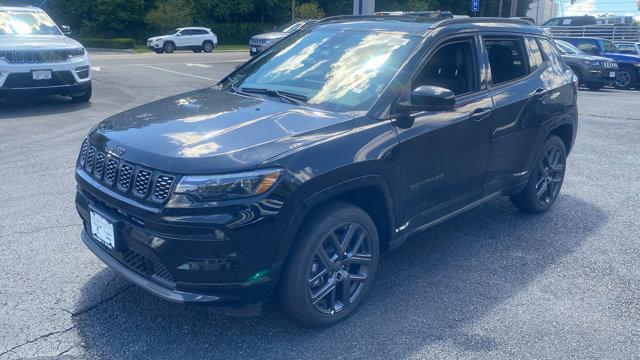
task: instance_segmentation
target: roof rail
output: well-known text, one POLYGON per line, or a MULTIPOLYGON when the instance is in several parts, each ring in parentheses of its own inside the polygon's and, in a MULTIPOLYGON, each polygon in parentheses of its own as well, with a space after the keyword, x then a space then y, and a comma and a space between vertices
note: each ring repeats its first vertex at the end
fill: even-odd
POLYGON ((473 17, 469 18, 462 18, 446 19, 435 23, 429 28, 433 29, 438 28, 445 26, 457 24, 474 23, 501 23, 517 25, 533 25, 530 21, 514 18, 487 17, 473 17))

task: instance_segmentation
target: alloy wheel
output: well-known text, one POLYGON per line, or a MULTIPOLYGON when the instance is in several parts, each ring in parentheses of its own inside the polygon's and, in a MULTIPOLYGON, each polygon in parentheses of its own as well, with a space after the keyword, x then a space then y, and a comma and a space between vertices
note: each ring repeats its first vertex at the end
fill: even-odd
POLYGON ((618 71, 616 75, 616 77, 615 84, 619 87, 627 87, 631 81, 631 74, 626 71, 618 71))
POLYGON ((553 146, 547 150, 538 170, 536 186, 536 194, 538 201, 542 204, 547 204, 553 201, 558 196, 564 175, 565 160, 561 149, 557 146, 553 146))
POLYGON ((207 42, 204 46, 204 51, 206 52, 210 52, 214 49, 213 48, 212 44, 208 43, 207 42))
POLYGON ((346 223, 335 228, 328 234, 318 246, 310 264, 308 281, 311 301, 315 309, 323 314, 332 315, 345 309, 349 304, 353 303, 362 292, 368 277, 369 272, 373 262, 371 236, 363 226, 357 223, 346 223))

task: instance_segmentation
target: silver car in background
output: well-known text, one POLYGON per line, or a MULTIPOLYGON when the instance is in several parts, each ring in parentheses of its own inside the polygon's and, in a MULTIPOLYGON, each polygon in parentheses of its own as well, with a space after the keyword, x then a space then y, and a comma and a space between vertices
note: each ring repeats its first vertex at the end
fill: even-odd
POLYGON ((292 33, 303 28, 308 25, 317 22, 317 20, 295 20, 283 26, 282 30, 273 32, 265 33, 253 36, 250 40, 249 44, 250 48, 250 55, 255 56, 265 49, 269 47, 283 38, 292 33))

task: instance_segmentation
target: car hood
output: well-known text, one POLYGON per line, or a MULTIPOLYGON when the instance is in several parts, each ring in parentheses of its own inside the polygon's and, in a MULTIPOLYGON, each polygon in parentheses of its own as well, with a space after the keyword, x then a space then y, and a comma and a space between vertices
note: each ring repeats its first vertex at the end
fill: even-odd
POLYGON ((604 57, 591 55, 587 54, 566 54, 561 56, 566 59, 585 60, 592 60, 605 61, 612 62, 612 59, 604 57))
POLYGON ((63 35, 0 35, 0 49, 6 50, 35 48, 41 50, 64 49, 83 47, 80 43, 63 35))
POLYGON ((156 169, 181 174, 196 174, 217 173, 252 169, 270 158, 299 147, 351 130, 353 126, 353 116, 323 111, 294 105, 282 102, 276 98, 253 97, 207 88, 171 97, 150 103, 113 116, 103 121, 92 130, 89 137, 91 143, 104 151, 118 148, 119 156, 125 160, 156 169))
POLYGON ((253 39, 262 40, 274 40, 281 39, 290 34, 282 32, 269 32, 271 33, 266 33, 253 36, 253 39))
POLYGON ((640 63, 640 56, 636 55, 623 54, 617 53, 612 53, 608 54, 605 55, 610 58, 619 61, 630 63, 640 63))
POLYGON ((164 36, 158 36, 149 38, 148 41, 154 41, 158 40, 167 39, 171 37, 171 35, 166 35, 164 36))

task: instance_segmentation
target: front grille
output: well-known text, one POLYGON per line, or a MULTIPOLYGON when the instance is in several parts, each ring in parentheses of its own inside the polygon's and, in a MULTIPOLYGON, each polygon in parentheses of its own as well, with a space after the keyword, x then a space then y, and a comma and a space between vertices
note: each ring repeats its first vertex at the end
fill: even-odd
POLYGON ((146 196, 148 191, 151 180, 152 173, 149 171, 143 169, 139 169, 137 174, 135 180, 134 194, 137 196, 142 197, 146 196))
POLYGON ((134 167, 133 165, 124 163, 125 164, 122 164, 120 168, 120 172, 118 182, 118 188, 124 192, 128 192, 130 188, 134 167))
POLYGON ((75 79, 70 71, 53 71, 51 74, 51 79, 34 80, 31 72, 21 73, 10 73, 4 83, 3 87, 15 89, 16 88, 36 88, 41 87, 64 86, 72 85, 76 83, 75 79))
POLYGON ((109 158, 106 165, 106 169, 105 173, 104 180, 109 186, 113 186, 116 180, 117 170, 119 162, 114 158, 109 158))
POLYGON ((90 147, 87 154, 85 162, 85 168, 90 175, 93 171, 96 148, 94 147, 90 147))
POLYGON ((81 148, 79 162, 81 168, 95 179, 113 188, 119 192, 132 197, 138 200, 148 201, 158 204, 164 203, 170 196, 177 179, 176 176, 164 173, 135 164, 123 161, 117 157, 113 155, 100 152, 85 140, 81 148))
POLYGON ((147 274, 149 269, 146 259, 141 255, 133 251, 128 251, 123 254, 123 260, 129 267, 142 274, 147 274))
POLYGON ((100 152, 95 158, 94 170, 94 174, 96 178, 101 179, 104 172, 105 162, 106 156, 105 154, 100 152))
POLYGON ((175 283, 175 277, 169 272, 165 266, 157 262, 151 260, 132 250, 129 250, 121 255, 125 264, 135 271, 142 275, 149 277, 155 276, 168 282, 175 283))
POLYGON ((618 68, 618 67, 617 63, 609 62, 603 62, 603 67, 604 67, 608 69, 614 69, 618 68))
POLYGON ((67 61, 71 56, 72 53, 78 53, 79 49, 73 50, 57 50, 12 50, 0 51, 0 57, 4 57, 6 62, 13 64, 36 63, 58 63, 67 61))
POLYGON ((250 41, 250 45, 261 45, 265 44, 270 41, 266 39, 251 39, 250 41))

